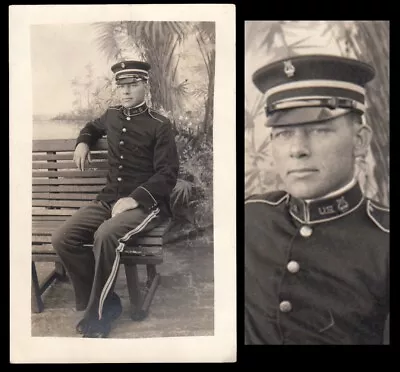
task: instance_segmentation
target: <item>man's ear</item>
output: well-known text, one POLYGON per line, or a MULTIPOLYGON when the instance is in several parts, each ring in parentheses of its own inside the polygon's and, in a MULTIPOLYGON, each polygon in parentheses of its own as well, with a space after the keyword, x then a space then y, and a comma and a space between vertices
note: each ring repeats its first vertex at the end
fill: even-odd
POLYGON ((372 131, 370 127, 366 125, 356 125, 355 129, 354 130, 354 155, 356 158, 359 157, 366 156, 372 139, 372 131))

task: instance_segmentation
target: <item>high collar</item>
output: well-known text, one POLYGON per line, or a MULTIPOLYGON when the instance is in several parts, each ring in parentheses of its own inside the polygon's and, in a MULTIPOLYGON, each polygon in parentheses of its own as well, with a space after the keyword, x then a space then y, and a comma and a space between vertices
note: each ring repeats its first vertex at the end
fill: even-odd
POLYGON ((289 200, 289 212, 295 219, 302 223, 310 224, 330 221, 349 214, 360 206, 364 198, 362 191, 358 182, 352 182, 347 186, 322 198, 315 199, 307 201, 295 198, 292 195, 289 200))
POLYGON ((138 115, 146 111, 148 107, 147 108, 146 102, 144 102, 136 106, 128 108, 126 108, 122 106, 122 110, 121 108, 123 114, 128 117, 138 115))

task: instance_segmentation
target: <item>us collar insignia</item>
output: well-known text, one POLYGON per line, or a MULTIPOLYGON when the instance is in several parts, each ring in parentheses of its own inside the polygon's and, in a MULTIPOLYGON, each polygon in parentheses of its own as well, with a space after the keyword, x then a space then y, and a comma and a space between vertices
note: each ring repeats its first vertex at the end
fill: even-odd
POLYGON ((336 200, 338 210, 342 212, 342 213, 349 209, 349 204, 345 199, 343 195, 341 198, 336 200))
POLYGON ((288 78, 289 77, 293 77, 295 72, 295 68, 290 60, 288 61, 284 61, 284 71, 288 78))

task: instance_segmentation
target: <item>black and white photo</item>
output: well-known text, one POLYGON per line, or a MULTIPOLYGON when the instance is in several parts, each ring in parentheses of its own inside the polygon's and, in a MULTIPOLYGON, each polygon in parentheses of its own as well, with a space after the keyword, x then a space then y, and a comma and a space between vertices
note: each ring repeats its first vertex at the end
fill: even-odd
MULTIPOLYGON (((14 24, 24 18, 24 35, 14 30, 14 65, 11 69, 12 87, 18 87, 18 73, 22 69, 15 45, 25 36, 24 65, 27 70, 25 105, 30 108, 24 115, 25 129, 15 127, 21 126, 16 109, 11 122, 14 153, 21 144, 20 133, 28 134, 23 161, 29 160, 32 178, 25 175, 24 184, 31 197, 30 203, 14 202, 14 208, 23 209, 29 219, 30 243, 21 248, 28 256, 30 285, 29 328, 22 331, 35 346, 54 338, 55 343, 91 343, 88 339, 101 338, 107 343, 133 341, 142 347, 154 341, 153 351, 153 360, 196 361, 234 358, 235 333, 234 279, 235 249, 233 237, 226 239, 230 229, 234 227, 234 216, 222 223, 218 205, 222 201, 217 172, 222 176, 219 151, 233 155, 235 119, 217 121, 223 110, 217 108, 217 102, 234 112, 234 87, 226 92, 223 86, 225 79, 233 80, 233 14, 231 6, 154 5, 98 6, 38 6, 14 8, 14 24), (230 287, 230 296, 222 295, 232 306, 217 301, 220 294, 230 287), (173 343, 185 343, 189 353, 175 353, 181 349, 173 343), (223 241, 223 248, 216 254, 216 245, 223 241), (219 262, 226 254, 229 264, 219 262), (213 343, 219 344, 213 353, 210 348, 213 343), (222 282, 216 287, 216 280, 221 274, 222 282)), ((100 361, 112 361, 113 357, 83 350, 76 354, 58 349, 57 356, 46 352, 43 360, 90 361, 89 353, 100 361)), ((228 165, 224 161, 225 177, 232 178, 231 197, 234 197, 234 164, 228 165)), ((126 354, 133 361, 147 360, 146 352, 139 356, 126 354)), ((24 356, 40 360, 40 355, 31 349, 24 356)), ((22 178, 14 178, 17 185, 22 183, 22 178)))
POLYGON ((245 130, 246 143, 245 162, 245 288, 244 341, 246 345, 376 345, 389 343, 390 295, 389 232, 389 23, 384 21, 247 21, 245 32, 246 115, 245 130))

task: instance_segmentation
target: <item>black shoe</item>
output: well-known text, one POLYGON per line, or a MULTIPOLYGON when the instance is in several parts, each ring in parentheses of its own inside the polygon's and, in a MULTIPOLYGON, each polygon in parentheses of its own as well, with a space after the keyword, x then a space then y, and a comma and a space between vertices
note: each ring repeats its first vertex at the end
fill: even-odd
POLYGON ((92 320, 89 324, 89 325, 83 334, 83 338, 107 338, 108 334, 110 333, 111 327, 111 322, 106 321, 102 319, 103 320, 92 320))
POLYGON ((119 318, 122 313, 122 307, 120 299, 117 294, 113 293, 109 299, 106 302, 103 309, 103 315, 101 321, 97 318, 84 318, 77 324, 76 329, 77 332, 84 335, 83 337, 106 337, 111 329, 111 323, 119 318), (89 336, 90 333, 93 336, 89 336))

